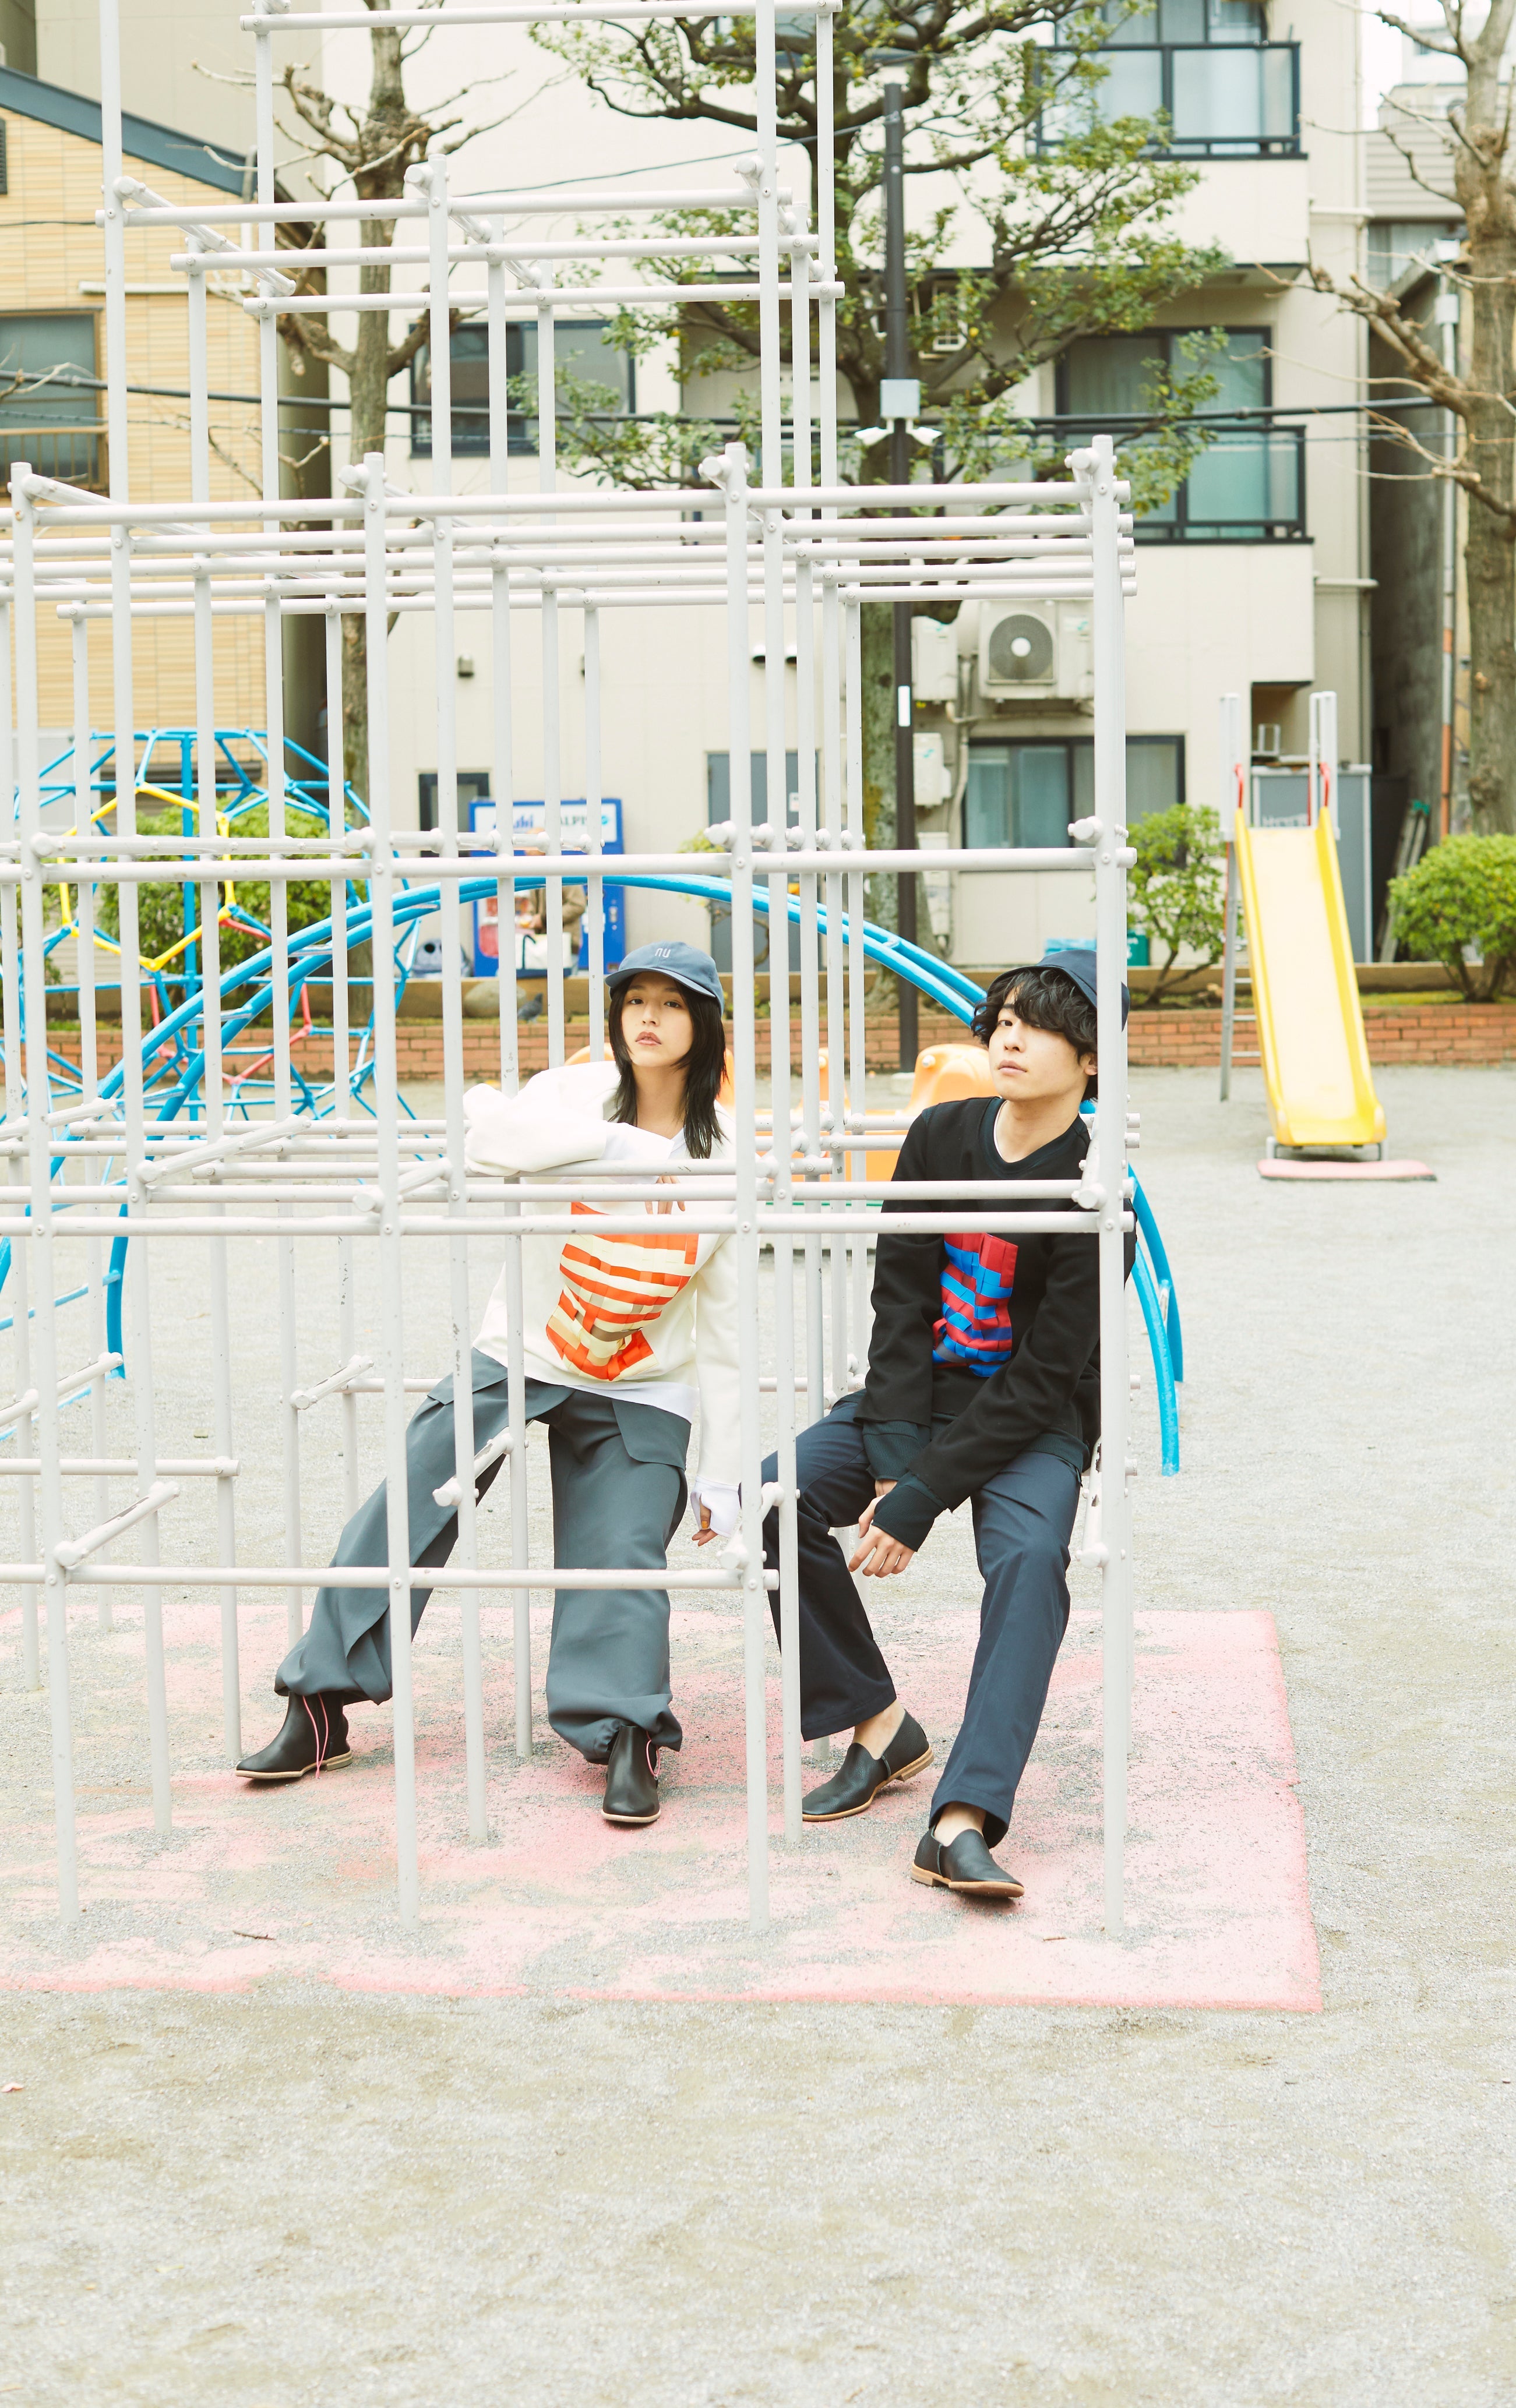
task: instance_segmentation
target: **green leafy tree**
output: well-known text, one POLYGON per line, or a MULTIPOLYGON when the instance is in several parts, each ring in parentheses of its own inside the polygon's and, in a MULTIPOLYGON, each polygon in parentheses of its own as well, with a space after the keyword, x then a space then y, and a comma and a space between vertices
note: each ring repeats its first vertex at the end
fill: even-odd
POLYGON ((1148 935, 1159 974, 1141 1001, 1150 1007, 1158 1002, 1173 980, 1182 950, 1200 957, 1187 967, 1208 967, 1221 958, 1224 943, 1224 856, 1218 814, 1209 807, 1183 804, 1148 815, 1135 824, 1131 836, 1137 860, 1129 874, 1129 923, 1148 935), (1159 964, 1155 948, 1163 946, 1166 957, 1159 964))
MULTIPOLYGON (((863 429, 877 424, 883 365, 883 83, 902 85, 907 186, 928 175, 957 194, 906 231, 913 374, 921 380, 923 422, 938 431, 927 472, 949 479, 1062 471, 1062 451, 1033 435, 1023 393, 1027 379, 1081 337, 1143 329, 1160 306, 1202 281, 1224 255, 1185 243, 1170 222, 1199 171, 1163 154, 1162 122, 1100 115, 1110 16, 1070 0, 845 0, 833 22, 833 170, 836 195, 839 363, 863 429), (966 251, 986 264, 957 266, 966 251)), ((533 35, 619 114, 647 121, 701 122, 753 136, 754 20, 714 16, 694 22, 538 26, 533 35)), ((684 485, 728 430, 672 412, 620 417, 605 389, 567 374, 557 380, 563 457, 631 487, 684 485)), ((1121 458, 1139 509, 1165 500, 1204 447, 1205 431, 1186 420, 1217 394, 1202 336, 1174 370, 1156 373, 1121 458)), ((610 338, 637 355, 676 337, 685 382, 756 368, 760 346, 757 306, 703 295, 662 313, 625 313, 610 338)), ((863 609, 866 820, 872 842, 889 843, 894 831, 893 692, 888 605, 863 609)), ((814 22, 781 20, 777 107, 778 139, 815 150, 818 136, 814 22)), ((655 222, 671 236, 730 234, 752 220, 688 210, 655 222)), ((844 445, 843 471, 878 481, 888 475, 888 445, 844 445)), ((709 265, 671 253, 648 264, 662 280, 709 281, 709 265)), ((738 430, 752 443, 757 404, 751 384, 736 384, 738 430)))
POLYGON ((1446 965, 1469 1001, 1491 1001, 1516 982, 1516 836, 1469 836, 1454 838, 1433 848, 1411 872, 1391 882, 1390 900, 1396 938, 1413 959, 1437 959, 1446 965), (1479 957, 1471 963, 1465 948, 1479 957))

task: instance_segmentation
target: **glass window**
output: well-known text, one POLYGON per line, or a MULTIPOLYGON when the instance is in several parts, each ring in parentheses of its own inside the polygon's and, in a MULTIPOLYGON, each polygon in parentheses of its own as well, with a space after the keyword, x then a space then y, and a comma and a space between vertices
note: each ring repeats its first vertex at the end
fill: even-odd
POLYGON ((1010 767, 1013 747, 975 742, 972 746, 963 803, 963 842, 967 849, 1004 847, 1010 843, 1010 767))
POLYGON ((1017 847, 1068 847, 1071 807, 1069 747, 1063 743, 1027 743, 1012 747, 1010 842, 1017 847))
MULTIPOLYGON (((561 322, 556 329, 555 359, 559 374, 604 389, 604 411, 621 415, 634 408, 633 365, 629 355, 610 345, 604 322, 561 322)), ((454 455, 489 455, 488 408, 489 405, 488 333, 484 324, 476 322, 454 330, 451 346, 454 455)), ((538 361, 536 322, 511 322, 506 328, 507 377, 536 380, 538 361)), ((508 417, 508 448, 512 454, 536 453, 536 417, 512 410, 508 417)), ((430 398, 429 353, 424 344, 411 365, 411 403, 424 406, 430 398)), ((412 417, 412 452, 418 456, 431 455, 431 419, 419 411, 412 417)))
POLYGON ((1177 146, 1193 140, 1255 142, 1263 132, 1261 80, 1258 57, 1243 52, 1198 48, 1177 52, 1173 64, 1173 130, 1177 146))
POLYGON ((1086 417, 1128 417, 1140 415, 1148 405, 1147 390, 1155 372, 1166 364, 1166 340, 1158 333, 1086 337, 1071 345, 1064 356, 1065 409, 1068 414, 1086 417))
POLYGON ((0 477, 7 477, 12 463, 26 459, 37 472, 85 486, 99 482, 100 395, 97 391, 94 313, 76 313, 0 317, 0 477))
POLYGON ((1164 0, 1161 14, 1162 40, 1167 44, 1204 42, 1206 36, 1206 0, 1164 0))
POLYGON ((1370 281, 1382 288, 1395 282, 1411 265, 1433 261, 1436 246, 1459 233, 1459 227, 1445 221, 1375 222, 1368 228, 1368 270, 1370 281))
MULTIPOLYGON (((966 848, 1027 847, 1067 847, 1069 822, 1093 811, 1093 745, 1090 737, 972 744, 964 794, 962 842, 966 848)), ((1178 736, 1129 737, 1126 749, 1128 824, 1184 800, 1184 738, 1178 736)))
POLYGON ((1109 28, 1107 41, 1111 48, 1134 45, 1148 46, 1159 40, 1157 0, 1148 0, 1148 5, 1128 11, 1123 9, 1119 0, 1107 0, 1100 12, 1109 28))
POLYGON ((1256 0, 1148 0, 1148 5, 1125 11, 1117 0, 1107 0, 1102 13, 1110 26, 1108 40, 1110 47, 1245 42, 1257 45, 1265 38, 1264 11, 1256 0))
MULTIPOLYGON (((707 823, 723 824, 731 818, 729 754, 726 752, 707 753, 707 823)), ((767 753, 763 751, 753 751, 750 756, 750 824, 761 826, 769 818, 767 767, 767 753)), ((798 819, 799 752, 789 751, 786 754, 787 819, 792 823, 798 819)))
MULTIPOLYGON (((1178 737, 1129 738, 1127 748, 1127 822, 1129 826, 1143 818, 1184 801, 1183 738, 1178 737)), ((1092 809, 1092 796, 1086 809, 1092 809)), ((1092 747, 1090 755, 1092 768, 1092 747)))
MULTIPOLYGON (((471 827, 470 808, 473 802, 490 798, 493 782, 489 771, 471 772, 461 770, 456 773, 457 803, 457 826, 460 833, 468 833, 471 827)), ((418 772, 419 827, 430 831, 438 825, 438 776, 436 772, 418 772)))
MULTIPOLYGON (((1188 479, 1164 504, 1146 509, 1138 524, 1143 538, 1250 541, 1295 537, 1304 527, 1304 453, 1300 430, 1255 423, 1217 426, 1188 479)), ((1059 406, 1061 413, 1087 421, 1135 419, 1143 413, 1145 390, 1155 367, 1179 367, 1179 331, 1155 330, 1141 335, 1085 338, 1070 347, 1060 366, 1059 406)), ((1206 409, 1221 420, 1228 411, 1251 414, 1268 410, 1272 403, 1269 329, 1228 329, 1226 350, 1208 363, 1220 389, 1206 409)))
MULTIPOLYGON (((1264 9, 1253 0, 1206 0, 1206 37, 1212 43, 1236 43, 1260 44, 1265 39, 1264 9)), ((1191 37, 1175 36, 1175 39, 1191 37)))

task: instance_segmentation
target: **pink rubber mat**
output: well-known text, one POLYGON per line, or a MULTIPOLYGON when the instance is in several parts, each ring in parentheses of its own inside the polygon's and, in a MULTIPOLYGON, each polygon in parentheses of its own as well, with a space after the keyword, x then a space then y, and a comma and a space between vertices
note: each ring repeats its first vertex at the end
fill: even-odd
MULTIPOLYGON (((664 1813, 646 1832, 613 1830, 597 1812, 600 1779, 539 1725, 534 1761, 518 1767, 510 1754, 510 1654, 489 1652, 490 1842, 467 1843, 455 1630, 434 1607, 416 1654, 422 1898, 421 1931, 404 1934, 396 1916, 388 1712, 354 1715, 355 1764, 288 1789, 253 1793, 214 1764, 219 1690, 212 1609, 186 1601, 166 1614, 176 1759, 176 1771, 172 1837, 154 1840, 147 1787, 139 1623, 107 1639, 79 1631, 79 1851, 85 1914, 68 1935, 55 1918, 43 1699, 32 1699, 36 1764, 0 1841, 1 1983, 19 1987, 240 1990, 277 1976, 367 1991, 654 2000, 1083 2003, 1317 2010, 1321 2002, 1293 1754, 1273 1621, 1265 1612, 1155 1612, 1139 1617, 1125 1935, 1112 1942, 1101 1931, 1099 1619, 1075 1615, 1003 1857, 1026 1885, 1018 1906, 973 1905, 908 1880, 934 1773, 888 1794, 869 1814, 783 1844, 775 1802, 770 1933, 748 1931, 738 1622, 707 1610, 674 1616, 675 1700, 687 1732, 683 1756, 662 1758, 664 1813)), ((945 1758, 975 1634, 972 1612, 925 1612, 890 1641, 896 1679, 945 1758)), ((243 1613, 244 1663, 274 1659, 282 1645, 282 1613, 253 1604, 243 1613)), ((271 1700, 247 1714, 250 1745, 276 1722, 271 1700)))
POLYGON ((1328 1158, 1305 1160, 1268 1158, 1258 1161, 1258 1173, 1265 1179, 1290 1181, 1370 1181, 1388 1182, 1436 1181, 1437 1174, 1423 1163, 1410 1159, 1359 1162, 1328 1158))

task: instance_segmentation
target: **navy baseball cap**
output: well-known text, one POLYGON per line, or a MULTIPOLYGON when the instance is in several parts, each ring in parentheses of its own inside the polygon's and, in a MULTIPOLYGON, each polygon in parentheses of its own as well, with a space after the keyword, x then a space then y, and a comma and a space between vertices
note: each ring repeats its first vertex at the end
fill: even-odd
MULTIPOLYGON (((1085 996, 1092 1007, 1097 1003, 1097 953, 1094 944, 1048 945, 1041 961, 1034 965, 1024 965, 1019 968, 1061 971, 1067 975, 1085 996)), ((1121 987, 1121 1012, 1123 1027, 1127 1025, 1130 1004, 1129 990, 1124 981, 1121 987)))
POLYGON ((607 973, 607 983, 614 995, 637 974, 657 973, 689 992, 704 995, 725 1010, 725 995, 715 964, 709 954, 679 939, 651 943, 636 949, 607 973))

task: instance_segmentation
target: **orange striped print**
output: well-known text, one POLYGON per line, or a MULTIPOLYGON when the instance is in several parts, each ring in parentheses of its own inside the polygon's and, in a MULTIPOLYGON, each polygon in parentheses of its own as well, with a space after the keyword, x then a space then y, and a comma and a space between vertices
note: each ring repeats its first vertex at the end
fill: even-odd
MULTIPOLYGON (((586 1377, 612 1383, 653 1355, 642 1327, 657 1320, 694 1275, 700 1240, 694 1233, 649 1235, 608 1235, 591 1244, 570 1240, 561 1252, 559 1270, 564 1288, 546 1326, 548 1338, 562 1360, 586 1377)), ((599 1217, 591 1207, 576 1202, 570 1207, 573 1217, 599 1217)))

